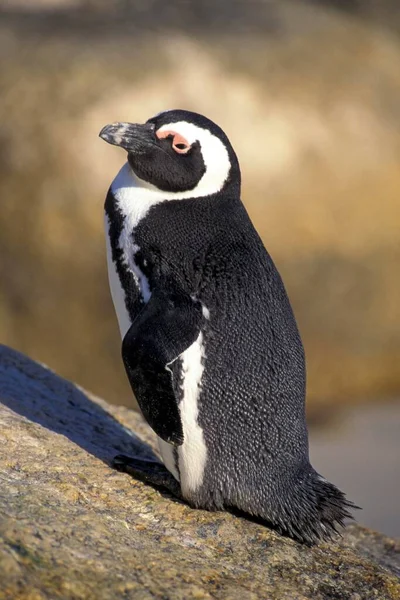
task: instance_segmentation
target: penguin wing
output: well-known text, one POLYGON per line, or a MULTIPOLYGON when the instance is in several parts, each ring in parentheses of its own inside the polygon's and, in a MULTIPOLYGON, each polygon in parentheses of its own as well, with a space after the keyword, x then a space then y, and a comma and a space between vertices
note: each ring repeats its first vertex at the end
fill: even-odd
POLYGON ((200 302, 193 300, 188 294, 154 292, 149 301, 132 324, 122 341, 122 357, 130 383, 144 417, 156 434, 165 441, 180 446, 183 442, 183 432, 176 394, 174 388, 172 371, 169 367, 198 337, 202 320, 202 310, 200 302))

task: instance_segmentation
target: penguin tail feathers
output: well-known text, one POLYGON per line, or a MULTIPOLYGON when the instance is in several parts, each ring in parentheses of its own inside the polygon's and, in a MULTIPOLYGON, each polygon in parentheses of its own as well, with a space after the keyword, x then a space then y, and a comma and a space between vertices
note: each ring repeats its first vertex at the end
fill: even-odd
POLYGON ((284 533, 305 544, 312 545, 321 540, 329 540, 335 535, 340 533, 340 528, 345 528, 345 520, 354 519, 350 511, 361 508, 345 498, 345 494, 334 485, 321 476, 315 471, 311 469, 304 478, 297 482, 292 498, 294 502, 284 507, 285 518, 280 523, 284 533))

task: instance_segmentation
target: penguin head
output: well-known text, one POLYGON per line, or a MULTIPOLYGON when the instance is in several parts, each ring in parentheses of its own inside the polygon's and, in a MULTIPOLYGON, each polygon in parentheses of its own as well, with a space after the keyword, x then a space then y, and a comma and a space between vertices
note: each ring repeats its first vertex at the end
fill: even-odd
POLYGON ((223 192, 240 196, 240 170, 236 155, 227 137, 221 128, 202 115, 184 110, 170 110, 158 114, 143 124, 115 123, 105 126, 100 133, 100 137, 109 143, 121 147, 127 151, 129 164, 136 178, 164 193, 173 194, 179 197, 201 197, 223 192))

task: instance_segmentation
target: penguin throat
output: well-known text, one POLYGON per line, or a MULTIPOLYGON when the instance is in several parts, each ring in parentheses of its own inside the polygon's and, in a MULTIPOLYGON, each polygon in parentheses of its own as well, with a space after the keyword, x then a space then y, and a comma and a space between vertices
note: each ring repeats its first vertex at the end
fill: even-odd
POLYGON ((111 185, 111 191, 118 202, 126 205, 127 213, 131 210, 137 211, 139 207, 133 208, 129 208, 128 203, 132 202, 141 204, 147 207, 146 212, 151 205, 164 201, 197 198, 213 195, 221 192, 225 185, 229 180, 230 168, 224 169, 224 173, 217 178, 211 177, 211 173, 206 171, 200 181, 193 189, 178 192, 164 191, 137 176, 128 162, 126 162, 117 175, 111 185))

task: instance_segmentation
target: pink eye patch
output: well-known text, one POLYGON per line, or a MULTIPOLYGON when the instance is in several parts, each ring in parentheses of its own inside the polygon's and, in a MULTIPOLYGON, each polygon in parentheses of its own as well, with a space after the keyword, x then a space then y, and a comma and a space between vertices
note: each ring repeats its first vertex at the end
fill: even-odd
POLYGON ((172 142, 172 146, 175 152, 182 154, 187 153, 191 147, 188 141, 181 135, 171 130, 167 130, 165 131, 157 131, 156 134, 157 138, 160 139, 166 138, 172 136, 173 138, 172 142))

